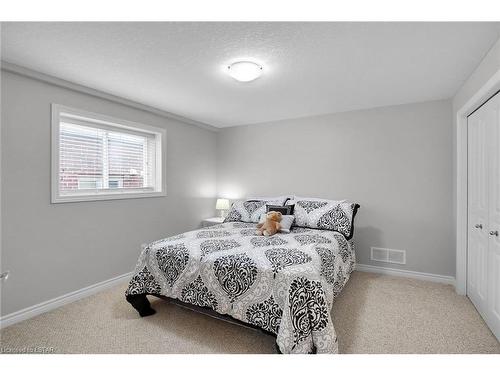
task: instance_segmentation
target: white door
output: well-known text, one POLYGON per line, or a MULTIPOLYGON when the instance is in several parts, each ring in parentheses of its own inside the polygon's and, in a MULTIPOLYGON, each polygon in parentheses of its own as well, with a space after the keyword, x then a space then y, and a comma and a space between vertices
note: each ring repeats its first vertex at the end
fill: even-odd
POLYGON ((467 294, 495 335, 500 339, 500 237, 498 233, 500 229, 500 96, 499 93, 468 117, 468 235, 467 294))
POLYGON ((490 141, 489 148, 489 207, 489 225, 488 232, 489 236, 488 275, 488 285, 489 289, 488 300, 488 310, 489 314, 488 323, 495 335, 500 341, 500 94, 498 94, 486 104, 489 104, 488 111, 492 119, 488 121, 489 126, 488 133, 488 137, 490 141))
POLYGON ((489 238, 488 231, 488 223, 489 217, 488 204, 487 154, 488 146, 487 127, 485 105, 468 117, 468 243, 467 294, 479 311, 487 308, 487 268, 488 242, 489 238))

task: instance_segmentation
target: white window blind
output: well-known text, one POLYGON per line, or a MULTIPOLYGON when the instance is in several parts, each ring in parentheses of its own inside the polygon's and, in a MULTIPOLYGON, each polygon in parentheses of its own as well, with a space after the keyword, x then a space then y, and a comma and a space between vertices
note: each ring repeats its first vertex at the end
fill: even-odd
POLYGON ((133 128, 128 124, 111 124, 98 118, 86 117, 66 111, 59 110, 57 114, 56 134, 57 144, 52 146, 57 148, 57 193, 53 201, 82 200, 90 199, 77 199, 82 197, 103 196, 110 198, 126 194, 163 193, 161 167, 161 134, 143 130, 137 127, 133 128))

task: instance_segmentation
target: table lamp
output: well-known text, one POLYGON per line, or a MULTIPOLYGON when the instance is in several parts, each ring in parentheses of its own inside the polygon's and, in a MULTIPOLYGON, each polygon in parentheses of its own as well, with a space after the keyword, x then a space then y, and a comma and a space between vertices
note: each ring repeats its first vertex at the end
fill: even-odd
POLYGON ((223 218, 225 217, 225 210, 227 210, 230 208, 229 201, 228 199, 217 199, 216 204, 216 210, 220 210, 220 217, 223 218))

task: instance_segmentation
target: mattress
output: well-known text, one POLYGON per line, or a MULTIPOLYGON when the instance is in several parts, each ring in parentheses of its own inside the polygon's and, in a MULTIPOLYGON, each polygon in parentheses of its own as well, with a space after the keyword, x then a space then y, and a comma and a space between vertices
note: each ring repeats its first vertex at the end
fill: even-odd
POLYGON ((226 314, 238 320, 260 328, 276 336, 277 345, 282 353, 338 353, 337 338, 331 315, 332 304, 347 282, 355 264, 355 255, 352 243, 341 234, 333 231, 293 227, 290 233, 279 233, 270 237, 255 235, 256 223, 231 222, 184 233, 150 243, 142 250, 133 276, 126 292, 127 300, 132 301, 133 297, 151 295, 170 297, 192 305, 209 308, 220 314, 226 314))

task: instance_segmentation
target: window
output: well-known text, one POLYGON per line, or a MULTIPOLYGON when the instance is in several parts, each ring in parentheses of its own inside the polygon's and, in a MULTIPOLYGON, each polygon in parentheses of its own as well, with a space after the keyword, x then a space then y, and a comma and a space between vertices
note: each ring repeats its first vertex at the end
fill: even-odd
POLYGON ((52 112, 52 203, 96 200, 133 198, 166 195, 165 177, 161 167, 165 164, 165 145, 166 133, 163 129, 111 118, 106 116, 73 109, 53 103, 52 112))

